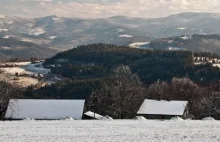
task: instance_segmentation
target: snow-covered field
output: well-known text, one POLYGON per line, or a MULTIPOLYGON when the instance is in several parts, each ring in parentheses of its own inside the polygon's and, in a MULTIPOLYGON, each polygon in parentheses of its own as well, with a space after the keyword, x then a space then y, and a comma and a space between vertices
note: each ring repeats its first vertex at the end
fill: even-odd
POLYGON ((44 75, 49 73, 50 71, 50 69, 47 69, 42 67, 42 63, 38 63, 37 65, 41 66, 39 67, 34 66, 37 64, 32 64, 29 62, 22 62, 18 63, 13 63, 21 66, 21 67, 5 68, 1 68, 1 70, 5 71, 7 73, 15 75, 13 74, 17 73, 21 74, 20 73, 37 74, 44 74, 44 75))
POLYGON ((183 27, 180 27, 176 29, 180 30, 185 30, 187 28, 183 27))
POLYGON ((167 121, 137 120, 125 120, 103 121, 75 121, 67 120, 65 121, 26 121, 4 122, 0 122, 0 141, 3 142, 55 142, 173 142, 215 142, 220 141, 220 121, 177 121, 173 120, 167 121))
POLYGON ((43 68, 42 63, 36 63, 40 66, 38 67, 36 67, 35 64, 31 64, 31 62, 18 62, 16 63, 6 63, 9 64, 14 64, 19 65, 19 67, 5 68, 0 68, 0 69, 5 72, 2 74, 0 74, 0 80, 5 80, 11 83, 19 84, 20 85, 26 87, 32 85, 34 85, 38 83, 38 79, 27 77, 20 77, 19 80, 15 80, 14 77, 15 77, 15 73, 22 74, 20 73, 35 74, 41 74, 45 75, 49 73, 50 71, 50 69, 47 69, 43 68))
POLYGON ((12 68, 1 68, 1 70, 2 70, 6 73, 10 74, 15 75, 15 73, 20 73, 18 74, 23 73, 30 73, 31 75, 31 72, 27 72, 25 69, 18 67, 14 67, 12 68))
POLYGON ((0 27, 0 32, 7 32, 9 30, 7 29, 3 29, 5 28, 1 29, 0 27))
POLYGON ((213 64, 214 67, 219 67, 220 69, 220 64, 213 64))
POLYGON ((134 36, 130 35, 124 34, 126 35, 121 35, 118 37, 125 38, 132 38, 134 36))
POLYGON ((36 36, 46 33, 46 31, 42 28, 34 28, 36 29, 32 29, 29 33, 29 35, 35 35, 36 36))
POLYGON ((47 37, 47 38, 52 40, 56 38, 58 36, 51 36, 47 37))

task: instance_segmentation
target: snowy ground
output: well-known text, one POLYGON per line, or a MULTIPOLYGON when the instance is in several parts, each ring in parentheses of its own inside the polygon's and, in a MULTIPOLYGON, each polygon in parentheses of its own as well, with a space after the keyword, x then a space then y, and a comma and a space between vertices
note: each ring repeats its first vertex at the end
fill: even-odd
POLYGON ((3 142, 14 142, 12 141, 21 142, 74 142, 115 142, 180 142, 215 142, 220 141, 220 121, 174 121, 176 120, 164 121, 136 120, 115 120, 113 121, 28 121, 6 122, 0 122, 0 141, 3 142))
POLYGON ((213 64, 214 67, 219 67, 220 69, 220 64, 213 64))
POLYGON ((2 70, 10 74, 14 74, 13 75, 16 73, 20 73, 18 74, 22 73, 35 74, 44 74, 44 75, 49 73, 50 71, 50 69, 43 68, 42 63, 36 63, 41 67, 36 67, 35 65, 37 64, 30 64, 32 63, 30 62, 21 62, 17 63, 12 63, 15 64, 16 64, 20 66, 21 67, 5 68, 0 68, 2 70))
POLYGON ((135 48, 141 48, 143 46, 147 46, 151 43, 149 42, 136 42, 128 45, 130 46, 128 47, 135 48))
POLYGON ((27 87, 31 85, 36 85, 38 82, 38 80, 33 78, 27 77, 19 77, 19 79, 15 79, 15 76, 9 73, 3 73, 1 75, 0 73, 0 78, 1 82, 2 80, 6 81, 10 83, 19 85, 23 87, 27 87))

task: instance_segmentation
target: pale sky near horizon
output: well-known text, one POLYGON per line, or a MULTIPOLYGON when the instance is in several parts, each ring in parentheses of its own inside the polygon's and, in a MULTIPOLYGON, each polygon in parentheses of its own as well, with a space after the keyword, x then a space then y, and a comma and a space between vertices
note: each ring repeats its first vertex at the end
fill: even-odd
POLYGON ((55 15, 63 17, 91 18, 101 18, 113 16, 118 15, 122 15, 132 17, 140 17, 151 18, 168 16, 168 15, 185 12, 201 12, 220 13, 220 0, 0 0, 0 15, 14 16, 27 17, 27 18, 31 17, 41 17, 51 15, 55 15))

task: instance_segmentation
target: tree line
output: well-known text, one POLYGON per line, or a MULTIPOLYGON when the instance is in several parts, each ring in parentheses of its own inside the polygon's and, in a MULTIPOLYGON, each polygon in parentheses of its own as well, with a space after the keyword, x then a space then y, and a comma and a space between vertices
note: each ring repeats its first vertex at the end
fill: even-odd
MULTIPOLYGON (((131 49, 127 47, 104 44, 94 44, 79 47, 59 54, 45 61, 45 66, 54 65, 56 66, 51 68, 53 73, 60 74, 65 77, 65 79, 54 84, 40 88, 36 90, 31 86, 25 89, 21 90, 22 94, 19 98, 36 99, 86 99, 86 109, 89 110, 94 111, 103 115, 108 115, 117 118, 125 119, 134 117, 141 104, 146 98, 150 99, 165 100, 188 100, 189 104, 190 112, 194 118, 199 119, 206 116, 212 116, 217 119, 220 119, 219 112, 219 104, 216 92, 219 92, 219 85, 220 73, 219 68, 214 67, 210 64, 194 65, 193 62, 193 53, 188 51, 174 51, 152 50, 131 49)), ((12 93, 4 102, 8 102, 9 98, 16 98, 12 93)))
MULTIPOLYGON (((51 58, 46 60, 45 65, 58 65, 54 68, 51 68, 53 73, 62 75, 67 78, 81 79, 96 78, 101 78, 113 73, 113 69, 121 65, 125 65, 131 68, 132 72, 137 73, 143 83, 147 84, 151 84, 155 82, 159 79, 162 81, 166 81, 170 82, 174 77, 185 77, 187 76, 194 81, 205 85, 220 80, 220 75, 219 68, 214 67, 210 64, 202 64, 198 66, 193 64, 193 59, 194 55, 197 56, 201 55, 195 52, 195 54, 189 51, 176 51, 154 50, 132 49, 127 47, 104 44, 94 44, 88 45, 81 46, 59 54, 51 58)), ((208 54, 204 55, 212 56, 208 54)))
POLYGON ((158 80, 158 81, 150 85, 147 85, 142 82, 137 74, 133 73, 131 69, 127 66, 118 66, 108 78, 102 79, 78 81, 74 82, 75 81, 60 82, 55 85, 50 86, 41 88, 37 90, 31 89, 30 87, 26 89, 22 89, 4 82, 0 82, 0 91, 1 95, 0 112, 2 116, 5 112, 8 104, 8 102, 11 98, 16 99, 16 98, 35 99, 86 99, 85 109, 104 115, 108 115, 114 118, 121 119, 130 119, 135 117, 138 110, 145 99, 164 100, 186 100, 190 103, 188 103, 189 112, 194 119, 199 119, 210 116, 216 119, 220 119, 220 99, 218 98, 218 94, 214 93, 219 91, 219 83, 213 84, 209 86, 202 86, 194 82, 187 77, 181 78, 173 78, 171 82, 167 82, 158 80))

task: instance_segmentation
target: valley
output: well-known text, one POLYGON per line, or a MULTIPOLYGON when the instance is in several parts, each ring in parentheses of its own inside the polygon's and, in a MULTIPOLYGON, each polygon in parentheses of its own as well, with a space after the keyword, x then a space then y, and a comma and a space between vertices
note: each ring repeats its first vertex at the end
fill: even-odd
POLYGON ((111 142, 220 142, 220 8, 220 0, 214 0, 0 0, 0 142, 111 142))
POLYGON ((23 87, 25 88, 29 86, 33 86, 36 87, 40 85, 40 87, 44 86, 48 84, 53 83, 53 81, 45 79, 48 74, 49 76, 50 70, 51 69, 47 69, 42 66, 42 63, 37 63, 33 64, 30 62, 10 62, 8 63, 1 63, 0 71, 1 71, 0 75, 0 79, 1 81, 5 81, 17 86, 23 87))

